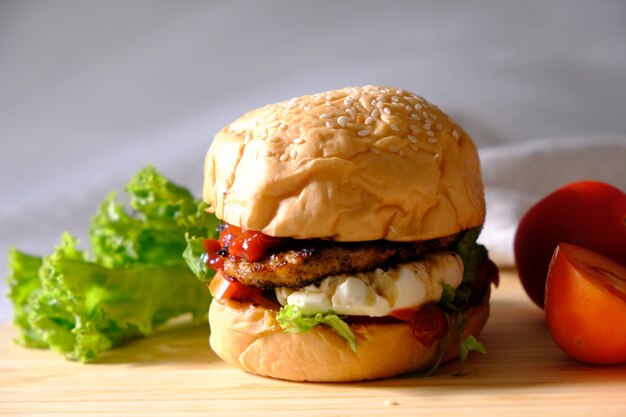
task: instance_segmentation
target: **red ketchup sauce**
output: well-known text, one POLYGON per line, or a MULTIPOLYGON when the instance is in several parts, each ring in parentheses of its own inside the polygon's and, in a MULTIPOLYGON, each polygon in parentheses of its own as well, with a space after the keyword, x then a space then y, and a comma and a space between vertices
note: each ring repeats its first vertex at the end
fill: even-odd
POLYGON ((288 241, 288 238, 275 238, 256 231, 247 230, 233 225, 225 224, 221 230, 218 239, 205 239, 203 243, 207 254, 206 264, 217 272, 209 285, 210 290, 215 300, 219 301, 228 300, 244 300, 272 309, 278 309, 275 303, 265 298, 262 289, 251 286, 247 286, 230 277, 226 276, 222 271, 224 267, 224 260, 227 255, 253 262, 263 258, 273 249, 288 241))
POLYGON ((413 308, 408 308, 392 311, 390 315, 409 324, 415 338, 426 347, 429 348, 438 340, 445 336, 448 332, 448 321, 443 310, 435 303, 429 303, 422 306, 417 309, 413 308))
POLYGON ((226 224, 221 231, 218 239, 205 239, 204 244, 205 249, 208 255, 207 262, 208 266, 217 271, 223 269, 224 257, 228 255, 243 259, 250 262, 254 262, 262 258, 269 253, 270 250, 279 246, 289 239, 285 238, 278 238, 269 236, 257 231, 248 230, 232 225, 226 224))

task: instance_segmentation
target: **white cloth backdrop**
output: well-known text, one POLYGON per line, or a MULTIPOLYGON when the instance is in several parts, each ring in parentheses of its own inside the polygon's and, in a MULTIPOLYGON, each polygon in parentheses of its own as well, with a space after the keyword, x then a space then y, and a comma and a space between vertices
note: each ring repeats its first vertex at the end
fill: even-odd
MULTIPOLYGON (((230 2, 110 1, 54 1, 5 0, 0 3, 0 267, 6 271, 6 251, 11 244, 35 254, 49 251, 65 229, 84 239, 89 218, 106 192, 119 188, 139 168, 151 162, 166 175, 200 193, 203 155, 215 131, 247 110, 269 102, 345 86, 375 83, 399 86, 422 95, 445 110, 470 133, 480 148, 488 199, 488 218, 482 239, 501 265, 512 264, 511 241, 519 215, 543 194, 564 183, 581 178, 605 179, 626 190, 626 1, 441 2, 395 1, 234 1, 230 2)), ((10 319, 10 307, 5 297, 0 297, 0 322, 10 319)))

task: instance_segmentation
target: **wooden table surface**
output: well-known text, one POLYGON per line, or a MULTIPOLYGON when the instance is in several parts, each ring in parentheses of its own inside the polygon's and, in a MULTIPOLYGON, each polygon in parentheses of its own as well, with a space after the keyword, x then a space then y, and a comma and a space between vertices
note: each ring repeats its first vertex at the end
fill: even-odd
POLYGON ((137 341, 107 354, 101 363, 88 365, 66 361, 53 352, 27 349, 14 345, 15 330, 7 325, 0 327, 0 416, 19 415, 49 415, 53 416, 86 415, 147 416, 198 415, 274 416, 438 416, 444 415, 505 416, 626 416, 626 366, 599 367, 579 364, 563 355, 550 338, 541 310, 530 302, 512 272, 502 273, 501 286, 493 292, 491 317, 480 338, 489 352, 485 355, 471 353, 462 376, 452 376, 459 363, 446 364, 432 377, 417 379, 396 379, 348 384, 291 383, 249 375, 222 362, 207 348, 208 327, 176 326, 155 336, 137 341))

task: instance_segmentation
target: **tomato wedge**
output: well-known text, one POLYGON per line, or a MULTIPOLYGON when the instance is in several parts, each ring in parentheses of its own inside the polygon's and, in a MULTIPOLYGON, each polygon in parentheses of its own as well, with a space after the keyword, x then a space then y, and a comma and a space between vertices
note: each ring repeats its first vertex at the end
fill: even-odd
POLYGON ((626 363, 626 267, 592 251, 570 244, 558 244, 550 265, 546 283, 545 304, 545 313, 549 329, 558 346, 567 354, 580 361, 593 364, 615 364, 626 363))

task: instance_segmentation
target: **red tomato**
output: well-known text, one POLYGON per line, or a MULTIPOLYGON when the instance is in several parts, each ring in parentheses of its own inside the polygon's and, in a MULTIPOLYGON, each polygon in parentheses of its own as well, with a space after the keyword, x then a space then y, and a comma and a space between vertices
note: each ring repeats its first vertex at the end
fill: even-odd
POLYGON ((548 326, 554 339, 561 349, 575 359, 592 364, 613 364, 626 363, 626 267, 589 250, 571 244, 560 244, 555 251, 548 274, 546 285, 545 310, 548 326))
POLYGON ((274 309, 276 307, 274 303, 264 297, 261 289, 254 287, 242 284, 236 280, 230 279, 218 271, 212 279, 209 285, 209 289, 214 299, 219 301, 226 300, 248 301, 266 308, 274 309))
POLYGON ((210 292, 214 298, 219 300, 226 299, 244 300, 254 298, 261 293, 260 289, 244 285, 233 279, 229 279, 219 272, 214 276, 209 285, 210 292))
POLYGON ((524 288, 532 300, 543 308, 546 275, 554 249, 560 243, 569 243, 585 247, 612 259, 620 264, 626 264, 626 194, 613 186, 598 181, 583 181, 569 184, 551 193, 532 207, 521 219, 515 236, 514 247, 517 270, 524 288))

